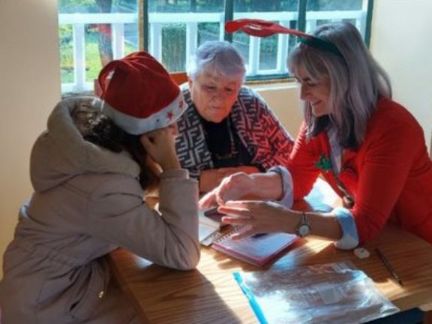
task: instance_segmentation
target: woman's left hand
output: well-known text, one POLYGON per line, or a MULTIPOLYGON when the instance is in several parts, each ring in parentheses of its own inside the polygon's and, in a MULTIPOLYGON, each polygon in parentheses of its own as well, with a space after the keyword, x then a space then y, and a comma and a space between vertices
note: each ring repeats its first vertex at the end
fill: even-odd
POLYGON ((256 234, 262 233, 279 232, 292 232, 298 222, 298 217, 294 217, 296 213, 276 203, 268 201, 229 201, 219 207, 218 211, 227 215, 222 218, 223 223, 235 225, 245 225, 240 232, 233 235, 232 239, 239 239, 256 234))
POLYGON ((164 171, 171 169, 180 169, 180 163, 179 163, 175 148, 175 134, 173 131, 171 124, 170 126, 152 131, 141 135, 140 139, 141 143, 144 147, 147 152, 152 159, 161 166, 164 171))

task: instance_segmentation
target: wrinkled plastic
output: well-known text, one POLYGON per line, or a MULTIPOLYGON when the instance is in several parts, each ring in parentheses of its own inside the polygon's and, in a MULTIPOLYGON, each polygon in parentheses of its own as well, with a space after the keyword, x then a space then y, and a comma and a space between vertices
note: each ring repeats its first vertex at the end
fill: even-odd
POLYGON ((247 297, 260 323, 362 323, 398 312, 400 310, 395 306, 378 291, 373 282, 364 272, 357 269, 350 263, 344 262, 300 267, 287 270, 275 269, 253 272, 235 272, 234 277, 247 297))

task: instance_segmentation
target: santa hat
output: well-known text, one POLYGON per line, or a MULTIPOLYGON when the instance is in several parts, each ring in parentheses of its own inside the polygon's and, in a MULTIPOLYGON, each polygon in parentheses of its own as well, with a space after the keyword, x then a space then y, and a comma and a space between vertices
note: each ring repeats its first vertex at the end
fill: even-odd
POLYGON ((146 52, 141 51, 130 54, 122 59, 112 61, 101 70, 98 79, 101 90, 101 98, 103 102, 103 113, 111 118, 115 124, 129 134, 138 135, 170 125, 178 119, 184 111, 185 106, 182 93, 163 66, 154 58, 146 52))

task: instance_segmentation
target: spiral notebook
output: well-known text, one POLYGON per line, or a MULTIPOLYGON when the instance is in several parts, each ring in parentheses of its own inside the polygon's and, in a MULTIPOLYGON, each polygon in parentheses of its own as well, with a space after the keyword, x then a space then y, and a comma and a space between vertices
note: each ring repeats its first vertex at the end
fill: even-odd
POLYGON ((265 266, 278 256, 288 247, 296 241, 298 237, 294 234, 282 233, 277 233, 259 234, 238 240, 233 240, 230 236, 239 228, 233 228, 232 230, 219 238, 213 241, 212 248, 223 253, 248 263, 258 266, 265 266))

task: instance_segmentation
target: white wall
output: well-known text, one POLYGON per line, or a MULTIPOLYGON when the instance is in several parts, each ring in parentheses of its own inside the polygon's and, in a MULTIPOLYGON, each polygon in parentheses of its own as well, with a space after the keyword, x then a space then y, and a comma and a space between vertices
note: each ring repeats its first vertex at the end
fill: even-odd
POLYGON ((389 74, 392 82, 394 99, 402 104, 413 113, 424 129, 428 146, 430 142, 432 127, 432 11, 432 0, 375 0, 372 25, 371 52, 389 74))
POLYGON ((1 113, 0 126, 0 143, 1 153, 0 176, 0 255, 2 255, 7 244, 13 236, 13 229, 16 224, 18 209, 23 200, 31 194, 28 169, 30 149, 35 137, 44 129, 48 113, 60 97, 60 83, 57 32, 57 0, 0 0, 0 109, 1 113))
MULTIPOLYGON (((32 144, 38 134, 44 129, 47 117, 51 109, 60 98, 60 81, 57 36, 57 5, 55 0, 0 0, 0 109, 2 113, 0 121, 0 143, 1 153, 0 176, 0 256, 12 237, 19 206, 31 193, 28 171, 29 155, 32 144)), ((432 0, 375 0, 371 48, 374 55, 391 76, 394 87, 394 98, 409 108, 423 126, 428 135, 432 127, 432 41, 432 20, 429 16, 432 11, 432 0)), ((296 135, 301 115, 296 89, 292 84, 287 86, 273 85, 266 89, 260 86, 258 90, 280 116, 292 135, 296 135)))
POLYGON ((296 82, 290 82, 290 83, 281 84, 279 83, 267 85, 260 85, 252 86, 265 100, 272 109, 273 111, 278 117, 281 122, 286 128, 293 138, 295 138, 298 132, 301 123, 303 119, 303 112, 301 102, 299 98, 298 88, 296 82))

